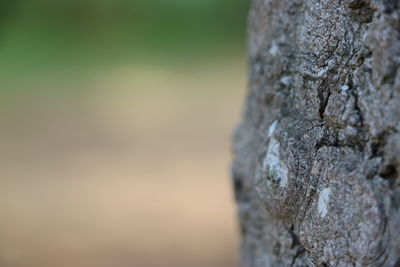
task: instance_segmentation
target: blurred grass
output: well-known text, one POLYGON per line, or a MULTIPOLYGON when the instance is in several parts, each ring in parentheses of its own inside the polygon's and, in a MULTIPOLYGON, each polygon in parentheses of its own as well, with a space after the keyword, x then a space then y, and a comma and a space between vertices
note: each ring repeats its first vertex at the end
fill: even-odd
POLYGON ((64 72, 72 71, 76 73, 112 64, 137 63, 170 64, 202 60, 208 56, 209 60, 219 54, 236 53, 243 50, 244 38, 244 20, 248 1, 238 0, 204 0, 200 1, 190 0, 84 0, 79 1, 63 0, 34 1, 14 0, 3 0, 0 5, 1 13, 0 27, 1 31, 0 42, 0 76, 1 80, 27 78, 49 72, 64 72))

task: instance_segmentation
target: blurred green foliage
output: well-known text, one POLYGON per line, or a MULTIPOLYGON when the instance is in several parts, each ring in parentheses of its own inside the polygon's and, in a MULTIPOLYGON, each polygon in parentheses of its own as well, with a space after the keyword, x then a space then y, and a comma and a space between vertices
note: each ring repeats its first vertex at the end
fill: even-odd
POLYGON ((222 53, 228 51, 241 51, 244 46, 245 24, 248 0, 54 0, 38 0, 34 1, 14 0, 1 0, 0 5, 0 78, 13 76, 18 77, 39 71, 60 70, 116 63, 149 62, 153 61, 157 63, 202 58, 206 55, 222 53))

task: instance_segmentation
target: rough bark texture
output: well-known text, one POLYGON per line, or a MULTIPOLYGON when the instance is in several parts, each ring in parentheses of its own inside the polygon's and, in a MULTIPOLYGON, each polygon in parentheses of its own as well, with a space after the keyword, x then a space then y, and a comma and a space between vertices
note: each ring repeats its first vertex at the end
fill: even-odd
POLYGON ((253 0, 249 24, 249 41, 250 75, 247 103, 243 118, 235 134, 235 159, 232 169, 242 233, 241 260, 242 266, 400 266, 400 135, 399 131, 400 105, 400 11, 399 0, 253 0))

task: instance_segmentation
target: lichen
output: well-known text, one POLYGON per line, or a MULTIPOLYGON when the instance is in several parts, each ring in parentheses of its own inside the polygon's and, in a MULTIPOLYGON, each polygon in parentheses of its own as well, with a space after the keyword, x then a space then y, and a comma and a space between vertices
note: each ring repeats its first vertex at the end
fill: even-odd
POLYGON ((288 185, 288 170, 283 163, 280 158, 280 145, 278 141, 274 138, 272 138, 269 144, 265 158, 263 162, 263 167, 269 179, 278 184, 282 189, 288 185))
POLYGON ((271 137, 274 133, 276 129, 277 123, 277 121, 274 121, 270 126, 268 132, 268 137, 271 137))
POLYGON ((331 189, 329 188, 325 188, 320 192, 319 196, 318 205, 318 212, 321 217, 325 217, 328 213, 328 209, 330 198, 331 193, 331 189))
POLYGON ((275 44, 272 44, 272 45, 269 50, 269 52, 272 56, 276 56, 277 55, 279 51, 279 47, 275 44))

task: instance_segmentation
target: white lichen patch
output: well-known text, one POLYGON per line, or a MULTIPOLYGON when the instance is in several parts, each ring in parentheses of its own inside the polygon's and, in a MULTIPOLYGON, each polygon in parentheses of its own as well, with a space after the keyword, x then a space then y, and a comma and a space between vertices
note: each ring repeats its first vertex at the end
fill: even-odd
POLYGON ((324 75, 328 72, 329 68, 328 67, 323 69, 322 69, 318 72, 317 77, 318 78, 322 77, 324 75))
POLYGON ((268 137, 271 137, 275 131, 276 129, 277 124, 277 120, 275 120, 270 126, 268 132, 268 137))
POLYGON ((348 85, 344 85, 341 87, 341 91, 345 92, 349 90, 349 86, 348 85))
POLYGON ((318 212, 321 217, 325 217, 327 215, 328 211, 329 202, 330 200, 331 190, 330 188, 326 188, 322 190, 319 195, 318 206, 318 212))
POLYGON ((292 81, 292 77, 290 76, 283 76, 280 80, 281 83, 287 86, 288 86, 290 85, 292 81))
POLYGON ((272 56, 276 56, 279 52, 279 48, 275 43, 273 44, 272 44, 269 50, 269 52, 272 56))
POLYGON ((276 139, 272 138, 270 141, 267 152, 265 158, 263 162, 263 167, 269 179, 278 184, 282 189, 288 185, 288 170, 284 164, 281 160, 279 156, 280 152, 280 144, 276 139))

